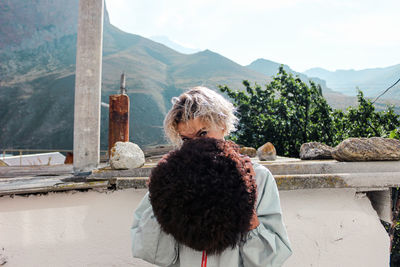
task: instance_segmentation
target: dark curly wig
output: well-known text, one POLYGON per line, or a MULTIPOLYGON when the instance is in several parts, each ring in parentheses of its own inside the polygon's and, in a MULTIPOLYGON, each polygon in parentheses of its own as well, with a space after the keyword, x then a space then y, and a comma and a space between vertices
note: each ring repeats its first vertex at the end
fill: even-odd
POLYGON ((209 254, 219 253, 229 247, 233 247, 245 237, 250 228, 250 222, 253 215, 256 198, 256 188, 254 171, 250 160, 240 155, 238 146, 232 142, 208 138, 198 138, 184 142, 181 148, 170 153, 159 162, 156 168, 152 171, 149 184, 150 200, 155 216, 163 231, 170 234, 179 242, 198 251, 205 251, 209 254))

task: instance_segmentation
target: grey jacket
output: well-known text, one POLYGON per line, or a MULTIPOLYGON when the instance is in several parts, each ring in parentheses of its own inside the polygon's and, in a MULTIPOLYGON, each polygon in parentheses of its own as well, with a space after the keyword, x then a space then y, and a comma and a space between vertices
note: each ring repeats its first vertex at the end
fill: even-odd
MULTIPOLYGON (((260 222, 259 226, 249 232, 247 240, 242 242, 233 249, 229 248, 220 254, 207 256, 207 267, 237 267, 281 266, 286 259, 292 254, 290 244, 282 218, 282 213, 280 205, 279 194, 275 180, 269 170, 260 164, 254 163, 253 165, 256 175, 257 188, 258 192, 256 213, 260 222)), ((196 251, 175 241, 173 237, 161 231, 160 227, 154 215, 147 193, 139 205, 134 214, 133 224, 131 228, 132 242, 132 252, 134 257, 140 258, 146 261, 160 266, 191 267, 201 266, 202 260, 202 251, 196 251)))

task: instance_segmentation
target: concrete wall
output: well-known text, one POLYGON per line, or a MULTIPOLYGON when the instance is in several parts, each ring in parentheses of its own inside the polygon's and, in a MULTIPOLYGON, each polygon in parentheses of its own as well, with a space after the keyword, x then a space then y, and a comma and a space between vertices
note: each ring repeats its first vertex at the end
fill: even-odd
MULTIPOLYGON (((18 196, 12 198, 8 196, 0 198, 0 257, 7 257, 8 262, 3 266, 153 266, 142 261, 131 257, 129 228, 131 224, 133 211, 147 190, 128 189, 112 192, 88 192, 50 193, 46 195, 24 197, 18 196)), ((284 266, 389 266, 389 239, 369 201, 363 194, 357 194, 351 189, 311 189, 309 190, 281 191, 281 202, 284 214, 284 218, 292 244, 294 253, 284 266)))

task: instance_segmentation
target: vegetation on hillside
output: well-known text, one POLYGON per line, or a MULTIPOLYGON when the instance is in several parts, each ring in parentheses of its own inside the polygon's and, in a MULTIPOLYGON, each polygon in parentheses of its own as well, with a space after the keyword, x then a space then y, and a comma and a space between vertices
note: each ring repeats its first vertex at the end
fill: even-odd
MULTIPOLYGON (((219 86, 220 91, 226 93, 232 100, 237 110, 237 115, 240 120, 237 131, 232 134, 231 139, 240 144, 247 146, 258 147, 268 141, 273 143, 279 155, 298 157, 300 148, 303 143, 314 141, 321 142, 333 146, 350 137, 369 137, 380 136, 400 139, 400 115, 395 114, 393 106, 387 106, 385 111, 376 111, 371 101, 366 99, 360 90, 357 95, 358 107, 350 107, 345 111, 332 109, 322 95, 321 87, 312 82, 308 85, 299 78, 287 73, 281 65, 278 73, 264 90, 257 83, 253 88, 248 81, 244 81, 245 91, 233 90, 226 86, 219 86)), ((391 260, 391 266, 400 266, 400 223, 396 221, 394 226, 386 225, 384 226, 393 237, 391 260)), ((393 189, 394 203, 398 200, 399 188, 393 189)))
POLYGON ((324 143, 331 146, 335 146, 343 140, 350 137, 372 137, 376 136, 389 137, 391 132, 400 127, 400 116, 395 113, 393 106, 388 106, 385 111, 376 111, 371 101, 366 99, 361 91, 358 92, 358 107, 349 107, 346 111, 332 109, 322 95, 321 87, 311 81, 309 86, 299 78, 287 73, 281 65, 278 73, 268 85, 263 89, 257 84, 252 87, 248 81, 244 81, 245 91, 231 89, 227 86, 219 86, 220 91, 226 93, 232 100, 237 110, 237 115, 240 120, 237 130, 231 137, 235 142, 247 146, 258 147, 268 141, 273 143, 279 155, 299 157, 300 146, 304 143, 315 141, 324 143))

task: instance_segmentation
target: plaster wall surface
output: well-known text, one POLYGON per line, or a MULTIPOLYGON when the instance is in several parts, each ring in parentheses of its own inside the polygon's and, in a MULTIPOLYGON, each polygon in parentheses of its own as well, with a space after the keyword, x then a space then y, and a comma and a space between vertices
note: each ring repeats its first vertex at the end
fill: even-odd
MULTIPOLYGON (((50 193, 46 195, 32 195, 28 197, 15 196, 14 198, 7 196, 0 198, 0 255, 7 257, 8 262, 3 266, 154 266, 143 261, 131 258, 129 229, 132 222, 133 211, 147 191, 144 189, 128 189, 111 192, 88 192, 50 193)), ((362 194, 357 194, 351 189, 308 189, 306 190, 280 191, 284 219, 293 248, 293 254, 284 266, 389 266, 389 239, 367 197, 362 194)))

